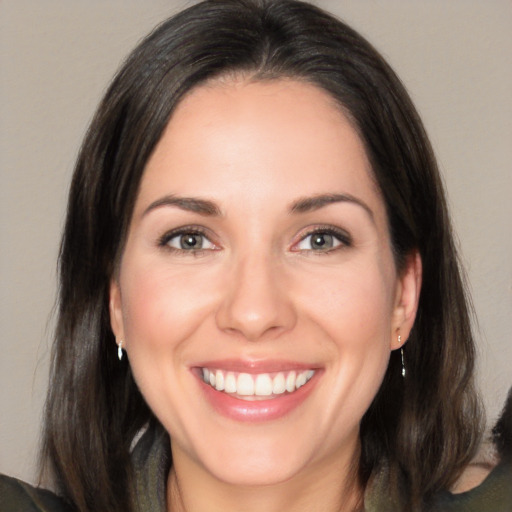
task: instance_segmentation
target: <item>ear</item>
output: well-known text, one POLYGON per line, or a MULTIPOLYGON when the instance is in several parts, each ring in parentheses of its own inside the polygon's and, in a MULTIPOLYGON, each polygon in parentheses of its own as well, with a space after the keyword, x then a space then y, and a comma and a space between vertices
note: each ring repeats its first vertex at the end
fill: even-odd
POLYGON ((405 266, 402 270, 398 278, 392 322, 391 345, 391 350, 395 350, 402 347, 408 339, 413 326, 417 312, 422 280, 422 265, 421 258, 418 251, 414 250, 406 258, 405 266), (400 336, 401 342, 398 341, 398 336, 400 336))
POLYGON ((122 302, 119 284, 116 279, 112 279, 110 283, 109 300, 109 308, 111 328, 117 341, 124 340, 124 327, 122 309, 122 302))

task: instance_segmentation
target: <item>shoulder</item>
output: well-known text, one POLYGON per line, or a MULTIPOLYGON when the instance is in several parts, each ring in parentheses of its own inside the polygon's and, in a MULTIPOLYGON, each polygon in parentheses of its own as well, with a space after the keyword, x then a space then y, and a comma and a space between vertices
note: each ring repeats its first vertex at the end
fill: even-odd
POLYGON ((14 478, 0 475, 0 512, 70 512, 71 508, 61 499, 54 494, 47 490, 36 488, 26 483, 14 478))
POLYGON ((463 511, 472 512, 512 512, 512 464, 504 461, 489 471, 488 468, 476 467, 470 467, 462 478, 459 486, 450 493, 441 493, 435 503, 433 510, 447 512, 463 511))
POLYGON ((472 463, 466 468, 451 490, 452 494, 460 494, 471 490, 477 487, 484 482, 492 471, 493 468, 486 465, 474 464, 472 463))
POLYGON ((474 459, 471 462, 464 470, 451 490, 452 494, 459 494, 470 491, 483 483, 492 472, 494 468, 498 465, 499 460, 494 446, 492 443, 486 442, 483 443, 474 459))

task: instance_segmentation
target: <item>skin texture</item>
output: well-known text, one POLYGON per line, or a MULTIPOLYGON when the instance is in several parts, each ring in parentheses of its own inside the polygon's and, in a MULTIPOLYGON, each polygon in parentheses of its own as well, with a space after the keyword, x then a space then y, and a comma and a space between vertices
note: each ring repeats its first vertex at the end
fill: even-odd
POLYGON ((312 85, 291 81, 254 82, 241 79, 217 81, 194 89, 180 103, 145 169, 118 275, 111 285, 111 321, 116 338, 123 341, 136 380, 151 409, 170 433, 174 464, 169 479, 169 502, 178 510, 243 510, 296 510, 351 510, 362 494, 353 477, 359 454, 358 426, 380 385, 399 333, 404 343, 413 324, 421 280, 421 264, 417 255, 411 255, 403 272, 398 276, 392 255, 384 203, 374 183, 362 143, 353 127, 327 94, 312 85), (258 422, 236 421, 218 412, 207 399, 193 369, 209 361, 226 359, 250 363, 302 364, 317 370, 306 400, 279 419, 258 422), (303 211, 292 211, 298 201, 326 194, 344 194, 350 198, 303 211), (180 236, 172 233, 180 227, 203 232, 201 251, 180 249, 180 236), (312 247, 311 229, 341 231, 340 240, 323 235, 334 247, 327 250, 312 247), (169 204, 169 196, 208 200, 212 211, 188 211, 193 202, 169 204))

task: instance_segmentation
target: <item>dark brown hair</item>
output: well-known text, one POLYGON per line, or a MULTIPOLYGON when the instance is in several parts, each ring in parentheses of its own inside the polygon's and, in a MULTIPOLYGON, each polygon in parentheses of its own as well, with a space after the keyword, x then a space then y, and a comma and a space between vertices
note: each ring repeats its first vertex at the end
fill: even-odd
POLYGON ((438 490, 449 488, 473 455, 479 441, 481 418, 473 383, 474 349, 467 304, 442 186, 433 153, 417 113, 399 79, 373 47, 351 28, 310 4, 291 0, 209 0, 188 8, 158 27, 132 52, 112 82, 90 126, 77 162, 70 192, 66 224, 61 247, 59 313, 45 421, 43 460, 53 473, 60 492, 80 510, 130 511, 132 482, 129 447, 137 431, 153 417, 136 386, 126 359, 118 362, 109 320, 108 301, 109 283, 121 254, 143 170, 176 106, 186 91, 212 78, 240 73, 255 80, 291 78, 314 84, 330 94, 352 120, 363 141, 387 209, 396 264, 399 271, 410 251, 418 250, 423 264, 423 283, 416 322, 405 350, 407 379, 401 378, 399 354, 393 353, 382 387, 360 424, 362 447, 359 472, 363 485, 382 464, 389 468, 390 481, 401 482, 410 510, 421 509, 438 490))

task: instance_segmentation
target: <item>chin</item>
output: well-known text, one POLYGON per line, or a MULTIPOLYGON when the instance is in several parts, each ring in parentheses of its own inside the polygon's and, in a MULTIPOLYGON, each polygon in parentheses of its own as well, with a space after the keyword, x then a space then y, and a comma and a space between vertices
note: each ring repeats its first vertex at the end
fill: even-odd
POLYGON ((250 459, 238 457, 233 458, 232 460, 214 464, 206 469, 217 479, 229 485, 251 487, 276 485, 288 481, 301 472, 305 465, 298 460, 278 460, 274 457, 270 453, 268 457, 261 457, 250 459))
POLYGON ((314 436, 314 429, 304 425, 302 429, 297 428, 297 422, 292 425, 261 425, 249 427, 245 424, 241 433, 240 427, 221 432, 209 432, 210 435, 203 435, 201 442, 191 449, 190 454, 203 469, 216 479, 230 485, 245 486, 258 486, 273 485, 285 482, 302 473, 321 452, 322 441, 314 436))

